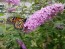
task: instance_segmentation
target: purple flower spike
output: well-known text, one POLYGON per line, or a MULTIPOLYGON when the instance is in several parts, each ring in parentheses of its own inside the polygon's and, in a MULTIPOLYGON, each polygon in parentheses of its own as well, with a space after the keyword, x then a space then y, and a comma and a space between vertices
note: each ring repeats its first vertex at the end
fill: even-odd
POLYGON ((48 6, 47 5, 44 9, 43 7, 42 9, 37 11, 28 18, 24 25, 24 32, 28 32, 32 31, 42 24, 43 24, 47 21, 51 19, 58 13, 63 11, 64 9, 64 5, 60 3, 57 4, 56 2, 55 4, 48 6))
POLYGON ((23 41, 16 39, 18 40, 16 40, 20 47, 20 49, 27 49, 23 41))
POLYGON ((19 5, 20 1, 21 0, 7 0, 5 1, 14 5, 19 5))
POLYGON ((16 8, 8 8, 8 12, 11 12, 16 10, 16 8))

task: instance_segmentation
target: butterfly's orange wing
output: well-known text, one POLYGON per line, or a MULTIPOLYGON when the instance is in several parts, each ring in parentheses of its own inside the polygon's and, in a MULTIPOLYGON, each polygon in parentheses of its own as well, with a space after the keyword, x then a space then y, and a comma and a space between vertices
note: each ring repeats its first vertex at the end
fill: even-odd
POLYGON ((22 29, 24 25, 24 23, 23 19, 18 19, 18 22, 17 20, 15 24, 14 24, 17 29, 22 29))
POLYGON ((24 25, 24 21, 27 19, 16 17, 10 17, 12 18, 8 18, 8 21, 12 23, 13 25, 14 23, 14 27, 18 29, 22 29, 24 25))

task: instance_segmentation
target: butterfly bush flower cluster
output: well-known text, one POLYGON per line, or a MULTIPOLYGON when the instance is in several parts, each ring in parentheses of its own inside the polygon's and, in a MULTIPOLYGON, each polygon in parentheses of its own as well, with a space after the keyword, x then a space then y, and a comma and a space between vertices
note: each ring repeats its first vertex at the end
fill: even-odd
POLYGON ((19 5, 20 1, 21 0, 6 0, 6 2, 7 2, 14 5, 19 5))
POLYGON ((20 49, 27 49, 26 46, 23 41, 22 41, 18 39, 16 40, 20 47, 20 49))
POLYGON ((17 10, 14 8, 8 8, 8 12, 11 12, 17 10))
POLYGON ((6 2, 7 2, 9 6, 7 10, 9 12, 15 11, 17 7, 15 6, 18 6, 20 4, 20 0, 6 0, 6 2), (13 7, 13 5, 14 5, 14 6, 13 7))
POLYGON ((55 4, 47 6, 44 8, 40 8, 42 9, 37 11, 28 18, 24 25, 24 32, 32 31, 42 24, 43 24, 47 21, 51 19, 56 15, 58 14, 56 13, 62 12, 64 9, 64 5, 60 3, 55 3, 55 4))

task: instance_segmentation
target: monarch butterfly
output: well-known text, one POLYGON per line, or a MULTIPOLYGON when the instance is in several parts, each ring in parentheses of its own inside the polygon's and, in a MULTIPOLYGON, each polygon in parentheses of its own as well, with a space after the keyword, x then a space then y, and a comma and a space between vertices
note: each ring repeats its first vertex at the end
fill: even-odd
POLYGON ((24 24, 26 20, 26 19, 18 17, 8 17, 7 19, 7 23, 12 23, 16 29, 23 29, 24 24))

